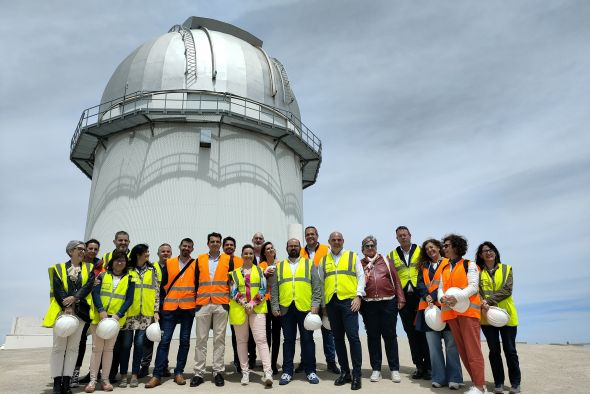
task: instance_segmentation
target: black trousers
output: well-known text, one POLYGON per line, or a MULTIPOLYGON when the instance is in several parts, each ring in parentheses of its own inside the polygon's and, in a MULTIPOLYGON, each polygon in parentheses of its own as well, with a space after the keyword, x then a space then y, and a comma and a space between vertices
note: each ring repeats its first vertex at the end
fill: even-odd
POLYGON ((80 340, 78 356, 75 366, 75 370, 80 370, 85 354, 87 342, 87 335, 90 324, 89 323, 85 323, 82 331, 82 335, 80 340))
POLYGON ((362 350, 359 335, 358 312, 351 312, 351 299, 339 300, 335 294, 326 306, 332 332, 334 337, 334 341, 339 364, 343 373, 351 372, 348 360, 348 354, 345 341, 345 334, 348 339, 352 364, 352 373, 353 377, 361 378, 362 350))
POLYGON ((489 349, 489 359, 494 379, 495 386, 504 385, 505 375, 501 355, 501 346, 503 349, 507 364, 510 383, 514 387, 520 385, 521 381, 521 374, 518 356, 516 349, 516 342, 517 326, 506 326, 499 328, 488 325, 482 325, 481 328, 486 339, 489 349), (502 340, 500 345, 500 336, 502 340))
POLYGON ((409 292, 404 291, 406 302, 405 307, 400 310, 399 313, 403 326, 408 338, 412 360, 415 365, 418 369, 429 370, 431 369, 429 351, 425 333, 416 330, 414 324, 416 318, 419 301, 419 298, 415 292, 409 292))
POLYGON ((268 346, 271 351, 271 364, 272 368, 276 368, 280 348, 281 330, 281 318, 273 315, 271 306, 270 301, 267 301, 267 306, 268 312, 266 318, 266 333, 268 346))
POLYGON ((361 308, 361 313, 367 334, 367 339, 371 366, 373 371, 381 371, 382 363, 382 348, 381 341, 383 338, 389 369, 391 371, 399 371, 399 356, 396 329, 398 311, 397 304, 397 298, 389 300, 363 302, 361 308))

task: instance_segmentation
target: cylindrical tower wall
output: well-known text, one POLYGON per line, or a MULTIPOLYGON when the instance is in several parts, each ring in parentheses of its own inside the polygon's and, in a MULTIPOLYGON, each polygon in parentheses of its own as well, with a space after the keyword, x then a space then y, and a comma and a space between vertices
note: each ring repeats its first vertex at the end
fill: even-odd
MULTIPOLYGON (((303 223, 302 198, 302 178, 300 160, 291 149, 262 134, 219 123, 155 123, 152 129, 148 124, 109 137, 105 144, 96 148, 86 232, 86 239, 93 237, 105 242, 112 240, 115 232, 121 230, 129 231, 132 244, 148 242, 154 254, 158 245, 164 242, 172 243, 174 253, 181 238, 190 237, 195 241, 195 255, 206 250, 206 235, 214 230, 235 237, 239 245, 249 243, 254 232, 262 231, 266 239, 273 242, 281 255, 287 240, 289 224, 303 223), (211 147, 200 147, 201 130, 212 131, 211 147)), ((111 244, 102 248, 107 251, 111 244)))

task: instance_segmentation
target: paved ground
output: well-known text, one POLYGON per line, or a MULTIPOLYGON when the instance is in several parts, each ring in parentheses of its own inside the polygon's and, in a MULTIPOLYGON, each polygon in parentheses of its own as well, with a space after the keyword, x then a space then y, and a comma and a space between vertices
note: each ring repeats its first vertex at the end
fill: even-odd
MULTIPOLYGON (((524 393, 590 393, 590 348, 577 346, 535 345, 520 344, 516 346, 519 353, 523 378, 522 389, 524 393)), ((0 393, 40 393, 47 394, 51 392, 51 383, 49 377, 49 348, 24 350, 0 350, 0 393)), ((362 392, 381 393, 401 392, 406 393, 452 393, 447 388, 433 389, 427 381, 412 382, 407 375, 413 370, 406 338, 400 338, 399 342, 402 382, 397 384, 385 379, 377 383, 371 383, 368 378, 370 373, 365 337, 361 337, 364 351, 362 392)), ((240 377, 233 373, 233 368, 227 366, 226 385, 223 389, 215 387, 209 376, 206 383, 196 388, 175 385, 171 380, 165 381, 163 385, 150 391, 150 393, 188 392, 192 391, 211 392, 252 393, 264 389, 259 379, 261 372, 259 367, 251 377, 250 386, 240 386, 240 377)), ((320 345, 317 350, 318 374, 322 380, 319 385, 311 385, 306 382, 303 374, 296 375, 295 380, 286 386, 278 386, 278 378, 273 389, 285 393, 297 392, 311 394, 342 392, 348 392, 348 386, 339 387, 333 386, 334 375, 325 371, 324 357, 320 345)), ((141 383, 139 387, 134 389, 128 388, 124 389, 115 387, 115 391, 122 393, 145 392, 141 383)), ((190 350, 186 376, 191 378, 192 372, 194 350, 190 350)), ((231 345, 228 337, 225 360, 228 364, 231 357, 231 345)), ((493 387, 489 366, 487 364, 486 377, 489 390, 493 387)), ((176 340, 172 345, 171 365, 174 365, 177 346, 176 340)), ((87 372, 90 347, 86 354, 83 370, 87 372)), ((483 343, 484 354, 487 362, 487 345, 483 343)), ((83 392, 83 386, 73 392, 83 392)), ((387 367, 383 367, 383 372, 386 376, 387 367)), ((464 370, 464 377, 469 378, 464 370)), ((296 360, 300 357, 297 353, 296 360)))

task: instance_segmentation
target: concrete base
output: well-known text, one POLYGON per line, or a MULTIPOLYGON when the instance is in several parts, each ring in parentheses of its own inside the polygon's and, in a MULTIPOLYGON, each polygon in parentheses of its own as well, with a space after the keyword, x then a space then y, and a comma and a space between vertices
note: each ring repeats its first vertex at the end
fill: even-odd
POLYGON ((4 347, 4 349, 26 349, 48 347, 52 346, 53 333, 51 328, 46 328, 41 326, 43 319, 38 317, 15 317, 13 321, 10 333, 6 337, 4 347))

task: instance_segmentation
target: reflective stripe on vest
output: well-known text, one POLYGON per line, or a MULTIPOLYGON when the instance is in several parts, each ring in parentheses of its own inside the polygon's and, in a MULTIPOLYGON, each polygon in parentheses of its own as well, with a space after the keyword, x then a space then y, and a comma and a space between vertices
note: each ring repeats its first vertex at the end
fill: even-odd
MULTIPOLYGON (((66 267, 66 263, 60 263, 53 266, 49 267, 48 271, 50 283, 50 304, 42 322, 42 327, 53 327, 57 318, 62 311, 61 307, 55 299, 53 291, 53 278, 56 274, 61 281, 66 292, 68 291, 68 284, 66 267)), ((88 282, 89 274, 92 269, 92 265, 88 263, 82 263, 81 275, 82 283, 82 288, 88 282)), ((95 315, 92 306, 92 300, 90 292, 86 297, 86 301, 90 307, 90 312, 91 318, 95 315)))
MULTIPOLYGON (((121 308, 124 304, 129 283, 129 281, 135 280, 131 274, 127 273, 121 278, 115 289, 113 289, 113 275, 108 271, 103 274, 100 286, 100 296, 104 311, 109 315, 115 315, 121 308)), ((119 325, 123 328, 127 314, 119 319, 119 325)), ((97 325, 100 320, 98 313, 92 323, 97 325)))
POLYGON ((158 274, 154 267, 148 267, 144 273, 143 278, 136 270, 130 271, 135 277, 136 279, 133 302, 126 315, 129 317, 141 315, 149 317, 155 316, 154 315, 155 302, 157 291, 154 280, 154 273, 157 279, 158 274))
MULTIPOLYGON (((455 265, 451 272, 451 265, 449 261, 443 262, 443 266, 441 269, 441 275, 443 283, 443 292, 445 292, 452 287, 463 289, 468 286, 467 273, 464 267, 464 259, 460 259, 455 265)), ((458 316, 466 316, 480 319, 481 313, 481 303, 479 293, 476 293, 469 298, 470 302, 468 309, 462 313, 454 311, 448 305, 443 305, 441 309, 443 322, 456 318, 458 316)))
POLYGON ((417 286, 417 278, 419 270, 420 247, 416 246, 413 252, 410 257, 409 268, 404 262, 400 256, 397 248, 393 250, 388 254, 388 258, 393 262, 399 277, 401 286, 405 289, 409 280, 414 288, 417 286))
MULTIPOLYGON (((246 323, 247 314, 245 308, 239 304, 232 298, 229 303, 229 323, 233 325, 240 325, 246 323)), ((261 268, 257 266, 253 266, 250 275, 250 298, 253 299, 258 293, 260 289, 261 279, 263 275, 261 268)), ((245 279, 240 269, 238 269, 231 272, 230 274, 240 293, 245 296, 246 294, 245 279)), ((253 308, 254 313, 267 313, 267 305, 263 297, 261 302, 253 308)))
POLYGON ((229 294, 228 276, 229 264, 229 256, 225 254, 220 255, 213 279, 210 277, 209 268, 209 255, 206 253, 199 256, 197 261, 199 269, 199 285, 196 300, 196 305, 219 304, 229 304, 230 299, 229 294))
POLYGON ((279 303, 283 307, 288 308, 294 302, 298 311, 306 312, 311 310, 312 300, 311 270, 314 264, 308 259, 304 259, 300 258, 294 274, 290 266, 290 261, 286 259, 278 263, 276 269, 279 303))
POLYGON ((169 311, 173 311, 180 308, 186 310, 195 308, 195 272, 196 262, 193 261, 189 267, 184 272, 174 283, 171 289, 170 284, 180 272, 179 260, 177 256, 173 258, 167 259, 166 268, 168 275, 168 281, 164 287, 166 294, 165 298, 161 302, 162 310, 169 311))
MULTIPOLYGON (((439 264, 436 269, 434 273, 433 280, 430 280, 429 273, 429 267, 425 267, 422 272, 425 285, 426 285, 428 294, 427 295, 436 291, 440 285, 441 269, 443 265, 447 259, 443 259, 439 264)), ((418 310, 425 310, 429 303, 422 298, 419 303, 418 310)), ((436 306, 441 307, 440 303, 436 299, 434 296, 433 302, 436 306)))
MULTIPOLYGON (((511 271, 511 266, 499 263, 492 278, 486 269, 482 270, 480 278, 480 289, 482 290, 485 299, 489 298, 492 295, 503 288, 506 282, 508 276, 511 271)), ((506 326, 518 326, 518 315, 514 303, 512 295, 510 296, 499 302, 498 301, 497 307, 504 309, 509 314, 510 318, 506 326)), ((481 315, 481 325, 489 325, 484 312, 481 315)))
POLYGON ((356 275, 356 261, 357 257, 355 253, 350 251, 343 251, 337 265, 335 263, 331 253, 324 257, 322 261, 322 265, 324 273, 324 297, 326 305, 330 301, 335 293, 339 300, 356 298, 358 281, 356 275))

